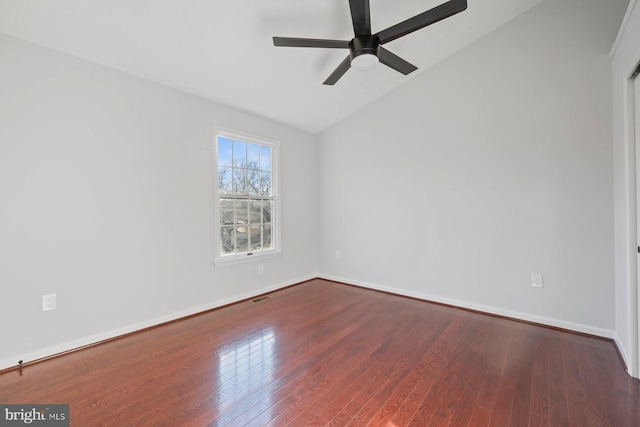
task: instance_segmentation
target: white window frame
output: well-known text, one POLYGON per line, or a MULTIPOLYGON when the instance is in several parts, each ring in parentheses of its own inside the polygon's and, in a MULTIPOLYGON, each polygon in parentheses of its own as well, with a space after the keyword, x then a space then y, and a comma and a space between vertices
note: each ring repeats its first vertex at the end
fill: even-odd
POLYGON ((213 164, 214 176, 213 184, 214 190, 214 250, 213 265, 219 266, 244 262, 276 256, 282 253, 280 236, 281 222, 279 188, 279 179, 280 171, 279 156, 280 142, 245 132, 218 126, 214 126, 214 139, 213 144, 214 160, 213 164), (219 166, 218 153, 218 137, 223 137, 271 147, 272 196, 273 204, 271 237, 272 241, 272 248, 258 251, 225 255, 222 254, 221 223, 221 211, 220 194, 218 186, 218 170, 219 166))

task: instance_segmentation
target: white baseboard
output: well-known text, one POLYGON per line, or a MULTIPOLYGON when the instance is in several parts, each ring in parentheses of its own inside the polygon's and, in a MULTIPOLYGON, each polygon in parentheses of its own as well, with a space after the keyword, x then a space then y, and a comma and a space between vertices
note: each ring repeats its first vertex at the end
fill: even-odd
POLYGON ((219 300, 177 312, 158 317, 113 330, 100 333, 31 352, 27 354, 17 355, 0 361, 0 370, 18 366, 18 361, 22 360, 25 364, 29 362, 69 351, 138 331, 195 314, 247 299, 266 293, 275 291, 283 288, 292 285, 316 278, 318 275, 312 275, 299 278, 282 283, 265 287, 256 291, 242 294, 229 298, 219 300))
POLYGON ((435 302, 501 316, 568 330, 592 335, 610 339, 614 339, 614 331, 610 330, 572 322, 508 310, 469 302, 416 292, 410 291, 403 289, 384 286, 356 280, 321 274, 319 277, 324 279, 366 288, 414 298, 431 302, 435 302))
POLYGON ((21 355, 17 355, 0 361, 0 370, 17 366, 18 361, 22 360, 26 363, 86 346, 168 322, 240 301, 262 294, 275 291, 285 287, 316 278, 320 278, 333 281, 361 287, 419 299, 478 311, 574 331, 606 338, 613 339, 626 365, 630 369, 629 360, 614 331, 576 323, 524 313, 447 298, 350 279, 322 274, 306 276, 260 289, 254 292, 242 294, 229 298, 212 302, 177 312, 158 317, 117 329, 89 336, 21 355))
POLYGON ((627 368, 627 373, 631 376, 635 378, 639 378, 638 374, 635 370, 633 365, 626 351, 626 348, 622 344, 617 333, 615 333, 613 339, 619 353, 622 358, 624 363, 627 368))

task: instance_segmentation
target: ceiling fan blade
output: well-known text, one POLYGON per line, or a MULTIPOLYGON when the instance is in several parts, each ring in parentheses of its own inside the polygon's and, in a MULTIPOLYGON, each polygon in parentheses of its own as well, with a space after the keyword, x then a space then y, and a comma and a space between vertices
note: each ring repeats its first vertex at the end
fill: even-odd
POLYGON ((375 35, 379 38, 381 44, 387 43, 391 41, 444 19, 466 10, 467 6, 467 0, 451 0, 434 8, 413 17, 393 26, 379 32, 375 35))
POLYGON ((349 70, 350 66, 351 60, 350 56, 347 56, 342 62, 323 83, 325 85, 333 85, 349 70))
POLYGON ((365 34, 370 36, 371 32, 370 7, 369 0, 349 0, 354 31, 355 35, 357 36, 365 34))
POLYGON ((349 41, 322 39, 296 38, 284 37, 273 37, 274 46, 295 47, 325 48, 336 48, 349 49, 349 41))
POLYGON ((379 61, 384 64, 405 75, 417 70, 417 67, 382 47, 379 47, 379 61))

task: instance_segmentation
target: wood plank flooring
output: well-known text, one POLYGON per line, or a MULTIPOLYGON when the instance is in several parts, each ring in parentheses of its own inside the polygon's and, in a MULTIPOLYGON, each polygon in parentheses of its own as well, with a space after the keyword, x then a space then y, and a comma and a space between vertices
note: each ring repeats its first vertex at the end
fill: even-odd
POLYGON ((320 280, 314 280, 270 294, 272 298, 256 303, 246 301, 16 370, 0 374, 0 403, 69 403, 71 426, 489 426, 640 426, 640 383, 625 373, 612 342, 320 280))

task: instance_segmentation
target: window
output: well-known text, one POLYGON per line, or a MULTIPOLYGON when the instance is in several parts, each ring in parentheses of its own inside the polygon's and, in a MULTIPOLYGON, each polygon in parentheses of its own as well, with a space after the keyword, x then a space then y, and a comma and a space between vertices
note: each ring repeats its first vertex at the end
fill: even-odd
POLYGON ((217 178, 216 195, 216 262, 244 259, 253 256, 278 252, 277 226, 277 204, 276 143, 266 141, 231 131, 219 130, 216 134, 216 174, 217 178))

